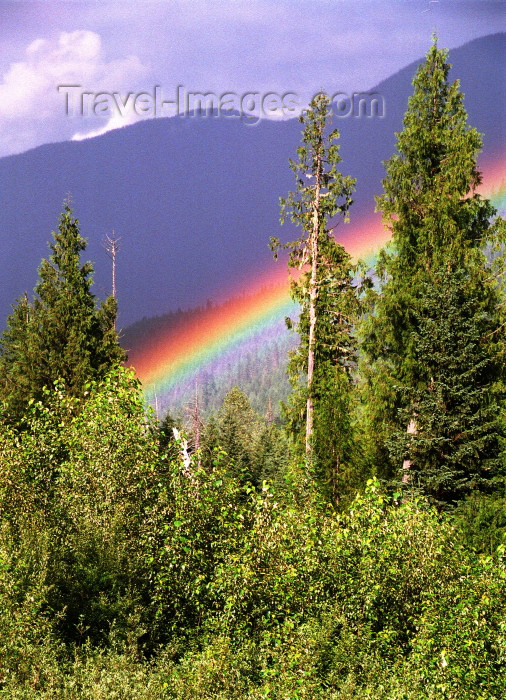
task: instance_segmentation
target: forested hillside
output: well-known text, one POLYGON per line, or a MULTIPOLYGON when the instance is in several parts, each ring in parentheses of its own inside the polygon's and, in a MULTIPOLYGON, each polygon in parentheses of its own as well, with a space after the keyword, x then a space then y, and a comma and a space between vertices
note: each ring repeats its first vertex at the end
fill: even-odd
MULTIPOLYGON (((117 304, 112 296, 99 303, 91 289, 93 266, 80 260, 87 244, 67 200, 32 298, 24 296, 15 303, 0 345, 0 698, 258 698, 428 700, 471 698, 500 700, 506 695, 506 543, 504 363, 505 349, 505 223, 479 193, 481 136, 468 121, 459 84, 449 80, 448 54, 434 41, 414 79, 395 153, 389 158, 377 207, 393 236, 373 271, 354 261, 333 234, 337 221, 348 218, 357 182, 345 170, 327 95, 317 95, 301 118, 300 148, 286 155, 295 181, 292 191, 282 192, 281 221, 289 220, 298 237, 288 243, 271 238, 272 252, 288 248, 292 298, 301 311, 289 324, 295 342, 288 354, 289 393, 279 415, 270 401, 263 416, 249 400, 247 366, 219 404, 212 395, 204 407, 198 389, 182 415, 176 406, 162 418, 149 408, 133 370, 126 368, 116 328, 117 304)), ((265 349, 266 378, 257 395, 278 379, 272 355, 282 344, 265 349)), ((166 332, 202 310, 165 317, 166 332)))
MULTIPOLYGON (((226 347, 219 353, 214 361, 210 361, 187 377, 173 377, 168 387, 161 383, 157 390, 155 382, 147 398, 161 419, 169 409, 174 414, 184 418, 186 408, 193 400, 197 391, 203 418, 218 410, 226 394, 236 386, 240 386, 258 413, 265 415, 270 404, 276 420, 280 418, 280 402, 286 402, 290 392, 290 386, 287 375, 288 353, 296 347, 298 340, 296 334, 290 333, 286 327, 284 319, 280 318, 269 330, 268 334, 261 330, 248 332, 248 342, 237 344, 226 352, 226 347)), ((128 364, 136 369, 145 357, 155 353, 158 346, 184 335, 186 327, 206 328, 211 310, 214 317, 230 317, 236 302, 232 300, 214 306, 209 300, 206 306, 142 319, 120 333, 120 343, 128 355, 128 364)), ((255 306, 257 297, 251 293, 243 302, 246 306, 255 306)), ((206 331, 202 330, 202 341, 205 342, 206 331)), ((296 306, 293 315, 297 315, 296 306)))

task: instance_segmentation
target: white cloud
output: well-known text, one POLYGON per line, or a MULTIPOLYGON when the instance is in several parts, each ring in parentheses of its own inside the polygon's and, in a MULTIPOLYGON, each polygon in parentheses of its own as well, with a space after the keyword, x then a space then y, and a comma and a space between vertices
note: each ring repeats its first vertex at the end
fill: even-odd
MULTIPOLYGON (((40 38, 35 40, 26 48, 24 60, 12 63, 0 81, 0 155, 23 150, 47 141, 69 138, 76 129, 76 124, 65 115, 65 97, 58 90, 58 86, 68 84, 82 85, 84 90, 96 92, 105 91, 130 91, 147 70, 135 55, 109 61, 105 58, 100 35, 91 31, 79 30, 71 32, 62 32, 55 41, 40 38)), ((90 125, 95 132, 99 122, 95 120, 90 125)))
POLYGON ((72 141, 80 141, 88 138, 92 138, 106 133, 112 130, 120 128, 134 123, 140 119, 140 118, 132 108, 121 114, 119 112, 115 112, 110 118, 105 125, 96 129, 86 132, 77 132, 72 137, 72 141))

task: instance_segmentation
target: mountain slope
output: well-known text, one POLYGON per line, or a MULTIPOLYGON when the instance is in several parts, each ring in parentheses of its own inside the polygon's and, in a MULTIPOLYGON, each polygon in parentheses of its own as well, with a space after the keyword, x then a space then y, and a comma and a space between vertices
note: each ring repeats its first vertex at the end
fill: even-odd
MULTIPOLYGON (((273 265, 267 245, 270 235, 280 235, 278 199, 293 187, 287 159, 294 155, 299 142, 301 126, 296 119, 284 122, 264 121, 255 126, 245 126, 239 119, 182 117, 144 121, 90 140, 46 145, 19 155, 0 159, 0 316, 3 323, 15 298, 34 287, 39 260, 47 254, 47 242, 57 222, 64 198, 69 192, 84 235, 89 239, 88 256, 96 264, 96 293, 103 297, 110 289, 110 263, 101 244, 104 235, 113 231, 123 238, 118 260, 120 322, 123 327, 145 316, 202 303, 208 297, 219 300, 241 287, 244 280, 273 265)), ((343 172, 358 178, 356 201, 351 212, 352 223, 373 210, 373 195, 381 192, 382 161, 391 155, 395 141, 394 132, 400 129, 417 61, 372 89, 385 97, 386 113, 383 117, 334 119, 342 137, 343 172)), ((500 65, 504 54, 504 33, 478 39, 450 53, 454 77, 460 77, 471 125, 485 133, 483 163, 503 151, 500 105, 504 104, 504 85, 497 80, 496 66, 500 65)), ((291 234, 287 226, 280 234, 288 238, 291 234)))

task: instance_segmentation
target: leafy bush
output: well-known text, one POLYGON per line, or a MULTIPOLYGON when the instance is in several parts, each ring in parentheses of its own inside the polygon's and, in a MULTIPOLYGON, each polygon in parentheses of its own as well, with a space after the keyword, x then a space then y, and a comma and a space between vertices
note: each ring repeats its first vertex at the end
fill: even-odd
POLYGON ((85 398, 67 398, 57 385, 43 402, 30 405, 23 432, 0 429, 0 509, 0 697, 17 698, 333 698, 502 698, 506 692, 502 671, 506 662, 505 546, 494 547, 501 533, 500 500, 469 501, 452 517, 439 514, 423 500, 386 496, 373 479, 344 512, 337 512, 322 499, 303 468, 292 465, 291 478, 278 493, 266 481, 260 487, 235 476, 228 456, 217 447, 200 468, 196 457, 189 465, 179 458, 182 444, 174 442, 169 451, 160 448, 158 429, 147 412, 135 381, 127 371, 117 369, 102 384, 89 384, 85 398), (482 522, 486 524, 486 537, 480 536, 482 522))

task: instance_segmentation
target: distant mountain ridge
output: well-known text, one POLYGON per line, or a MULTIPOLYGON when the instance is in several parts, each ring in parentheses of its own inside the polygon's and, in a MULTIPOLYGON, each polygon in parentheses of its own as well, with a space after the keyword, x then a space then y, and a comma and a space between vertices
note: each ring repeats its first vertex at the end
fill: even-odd
MULTIPOLYGON (((56 228, 63 201, 69 192, 84 236, 88 238, 87 258, 95 262, 96 295, 103 298, 110 290, 110 263, 101 244, 104 236, 112 231, 122 238, 118 262, 118 295, 121 325, 125 327, 143 317, 203 304, 207 298, 218 301, 240 289, 245 278, 274 265, 267 245, 270 235, 292 236, 288 226, 280 230, 278 198, 293 188, 293 176, 288 167, 288 157, 294 157, 300 138, 299 121, 261 121, 257 126, 245 126, 240 120, 208 117, 145 120, 89 140, 44 145, 28 152, 0 159, 0 316, 3 324, 16 297, 34 288, 39 261, 48 254, 49 233, 56 228)), ((382 163, 395 149, 395 132, 401 129, 412 79, 421 58, 370 90, 383 94, 387 109, 384 118, 334 118, 341 135, 342 172, 358 178, 357 192, 351 212, 352 223, 373 210, 373 195, 381 193, 382 163)), ((460 77, 470 124, 485 134, 482 163, 504 151, 503 119, 504 85, 497 76, 504 54, 505 34, 495 34, 475 40, 450 52, 453 78, 460 77)))

